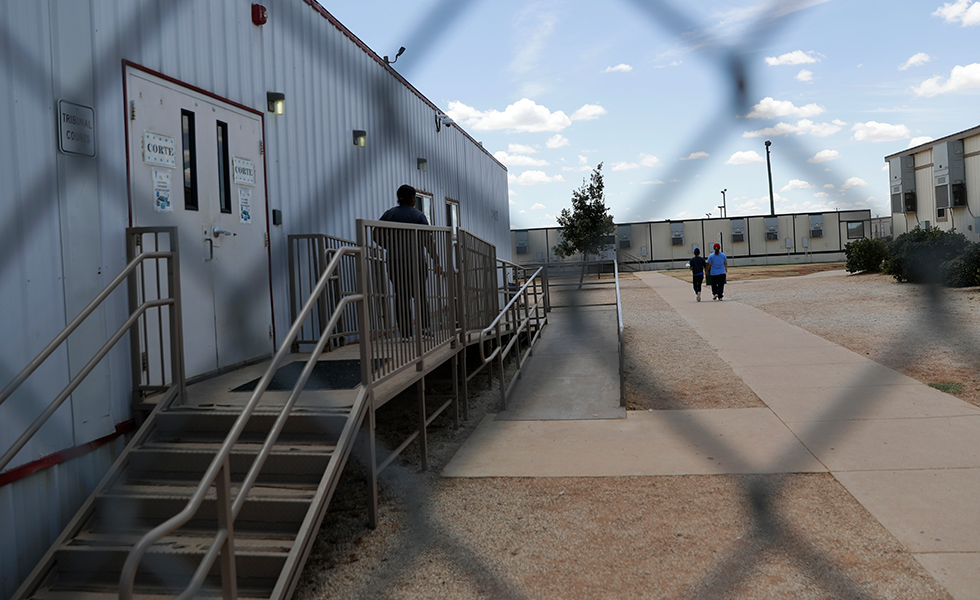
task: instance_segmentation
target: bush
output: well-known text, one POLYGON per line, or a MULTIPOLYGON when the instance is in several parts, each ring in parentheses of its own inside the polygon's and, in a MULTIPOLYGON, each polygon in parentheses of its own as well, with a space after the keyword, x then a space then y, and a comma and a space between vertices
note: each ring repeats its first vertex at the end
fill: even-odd
POLYGON ((845 247, 846 263, 845 267, 847 271, 852 273, 861 271, 868 272, 880 272, 884 261, 888 255, 888 247, 886 241, 881 239, 861 239, 848 243, 845 247))
POLYGON ((980 244, 969 244, 967 248, 959 255, 942 264, 939 270, 940 280, 945 287, 967 287, 980 285, 980 244))
POLYGON ((944 263, 961 255, 969 244, 964 236, 954 231, 944 231, 934 227, 923 229, 918 226, 911 231, 897 237, 888 246, 888 256, 884 264, 885 272, 891 275, 899 282, 909 281, 914 283, 935 282, 940 281, 940 268, 944 263))

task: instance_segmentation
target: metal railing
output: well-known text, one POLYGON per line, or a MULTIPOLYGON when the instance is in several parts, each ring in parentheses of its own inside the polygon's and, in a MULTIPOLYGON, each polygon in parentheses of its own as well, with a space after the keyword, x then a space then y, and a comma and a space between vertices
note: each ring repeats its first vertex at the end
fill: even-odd
MULTIPOLYGON (((221 578, 224 598, 237 598, 237 579, 235 568, 234 522, 288 418, 290 413, 330 338, 324 334, 319 340, 239 489, 236 498, 231 496, 230 456, 233 448, 277 371, 345 256, 362 256, 361 248, 340 248, 324 271, 258 384, 184 508, 178 513, 143 536, 134 546, 124 563, 120 578, 119 597, 124 600, 132 600, 136 573, 143 556, 152 545, 190 520, 201 506, 211 486, 216 485, 218 529, 213 541, 187 587, 177 598, 182 599, 191 598, 199 591, 216 559, 221 558, 221 578)), ((338 461, 343 459, 342 450, 347 448, 368 402, 371 380, 364 345, 362 345, 362 380, 364 385, 352 410, 356 417, 347 421, 327 468, 334 468, 338 461)), ((354 294, 341 299, 323 331, 330 331, 337 325, 348 303, 363 302, 363 294, 354 294)), ((357 275, 364 285, 363 259, 357 275)))
POLYGON ((617 312, 617 324, 618 342, 619 364, 620 402, 620 406, 626 407, 625 380, 625 334, 618 266, 614 261, 615 267, 614 271, 615 275, 616 306, 617 312))
POLYGON ((451 228, 377 221, 357 220, 357 243, 364 251, 364 266, 365 272, 363 293, 366 300, 368 348, 372 378, 377 380, 407 368, 424 369, 424 356, 445 344, 455 344, 458 337, 455 272, 452 267, 453 245, 451 228))
MULTIPOLYGON (((501 398, 501 409, 506 410, 507 397, 521 375, 524 367, 542 330, 542 322, 547 322, 544 300, 544 268, 540 267, 527 277, 521 288, 514 291, 508 302, 490 324, 481 331, 479 342, 481 361, 486 364, 497 358, 501 398), (517 368, 509 383, 505 387, 504 366, 504 359, 517 347, 517 368), (496 343, 492 352, 487 356, 485 342, 489 339, 494 339, 496 343), (526 335, 528 344, 526 350, 522 356, 520 342, 522 334, 526 335), (505 347, 503 337, 506 329, 511 336, 505 347), (535 326, 532 335, 531 326, 532 320, 535 326), (494 338, 487 338, 492 334, 494 338)), ((524 269, 520 266, 498 258, 498 263, 503 263, 503 269, 511 268, 524 269)))
POLYGON ((4 469, 99 363, 129 331, 133 348, 134 395, 140 395, 149 388, 167 390, 166 402, 177 396, 183 397, 185 386, 183 366, 181 318, 180 313, 179 259, 176 227, 132 228, 127 230, 130 259, 126 267, 0 392, 0 404, 7 400, 69 337, 125 280, 129 282, 131 315, 123 323, 4 454, 0 459, 0 472, 4 469), (145 340, 149 329, 145 317, 154 308, 158 309, 158 329, 161 365, 161 373, 165 378, 164 357, 164 321, 168 320, 170 372, 172 377, 170 385, 152 386, 142 385, 140 332, 145 340), (136 241, 146 232, 157 238, 160 233, 169 234, 170 250, 135 253, 140 244, 136 241), (153 260, 157 292, 161 297, 164 291, 159 266, 161 259, 167 262, 165 281, 167 297, 147 300, 146 267, 153 260), (164 306, 169 306, 169 318, 165 320, 163 310, 164 306))
MULTIPOLYGON (((322 234, 292 234, 287 236, 288 255, 290 319, 294 323, 303 305, 336 252, 342 248, 356 246, 355 242, 341 238, 322 234)), ((334 275, 319 298, 314 311, 297 336, 293 350, 298 351, 301 345, 315 344, 323 334, 332 338, 326 348, 328 351, 344 344, 356 333, 358 328, 357 305, 348 305, 343 316, 333 330, 327 330, 325 326, 341 299, 356 292, 356 269, 354 256, 346 256, 338 270, 334 275)))

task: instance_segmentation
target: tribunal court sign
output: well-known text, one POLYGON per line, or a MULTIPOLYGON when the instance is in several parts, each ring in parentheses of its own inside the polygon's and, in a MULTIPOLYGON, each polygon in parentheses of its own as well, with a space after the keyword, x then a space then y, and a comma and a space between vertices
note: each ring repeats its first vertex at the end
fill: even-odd
POLYGON ((58 104, 59 148, 65 154, 81 156, 92 158, 96 155, 95 123, 95 113, 93 108, 77 104, 61 99, 58 104))

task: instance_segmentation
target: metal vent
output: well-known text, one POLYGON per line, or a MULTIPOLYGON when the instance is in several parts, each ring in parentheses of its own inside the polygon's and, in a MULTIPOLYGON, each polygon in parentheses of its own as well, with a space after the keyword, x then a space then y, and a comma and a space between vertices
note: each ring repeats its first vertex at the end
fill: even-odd
MULTIPOLYGON (((949 186, 945 185, 940 185, 935 188, 935 192, 936 208, 947 208, 949 205, 949 186)), ((940 178, 944 180, 946 178, 940 178)))
POLYGON ((631 247, 631 242, 628 238, 624 240, 620 240, 620 246, 619 244, 620 249, 630 249, 631 247))
POLYGON ((732 241, 733 243, 737 243, 744 242, 744 234, 740 233, 736 234, 732 234, 732 241))
POLYGON ((779 237, 778 232, 766 232, 766 241, 779 241, 779 237))
POLYGON ((962 183, 955 183, 951 185, 952 193, 952 206, 957 207, 962 207, 967 206, 967 194, 966 185, 962 183))
POLYGON ((810 231, 810 237, 813 238, 822 238, 823 236, 823 231, 819 229, 814 229, 810 231))
POLYGON ((676 237, 672 238, 672 246, 683 246, 684 242, 682 237, 676 237))
POLYGON ((526 246, 517 246, 516 249, 517 254, 528 254, 528 247, 526 246))
POLYGON ((904 195, 904 212, 916 212, 917 206, 917 197, 915 191, 907 191, 904 195))

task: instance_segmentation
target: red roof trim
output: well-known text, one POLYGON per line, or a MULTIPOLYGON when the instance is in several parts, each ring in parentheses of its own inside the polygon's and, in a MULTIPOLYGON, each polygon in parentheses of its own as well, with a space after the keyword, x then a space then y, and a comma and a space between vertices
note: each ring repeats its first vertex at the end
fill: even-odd
MULTIPOLYGON (((426 104, 439 113, 444 114, 444 111, 432 102, 389 65, 367 45, 348 29, 315 0, 302 0, 319 13, 359 47, 367 54, 426 104)), ((456 124, 457 129, 468 139, 502 168, 507 172, 507 167, 497 159, 477 141, 456 124)))

